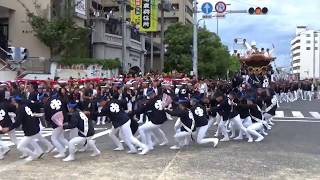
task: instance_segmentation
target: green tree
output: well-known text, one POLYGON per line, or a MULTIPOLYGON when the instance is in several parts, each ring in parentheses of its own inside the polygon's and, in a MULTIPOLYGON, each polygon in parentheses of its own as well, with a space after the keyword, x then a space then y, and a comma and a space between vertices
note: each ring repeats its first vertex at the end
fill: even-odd
MULTIPOLYGON (((210 78, 221 77, 226 77, 228 71, 233 72, 237 72, 240 67, 238 60, 231 56, 228 51, 227 47, 222 44, 220 38, 216 34, 209 31, 203 28, 199 28, 198 33, 198 66, 199 76, 210 78)), ((177 70, 178 71, 188 73, 192 70, 192 25, 183 25, 179 23, 170 26, 166 32, 165 37, 165 43, 168 44, 167 54, 165 64, 165 71, 177 70)))

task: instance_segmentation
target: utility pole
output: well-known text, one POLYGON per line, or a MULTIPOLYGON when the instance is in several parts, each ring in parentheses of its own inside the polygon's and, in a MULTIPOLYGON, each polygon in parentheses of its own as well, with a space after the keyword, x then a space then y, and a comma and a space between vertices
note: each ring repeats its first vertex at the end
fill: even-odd
POLYGON ((122 67, 123 73, 126 73, 127 69, 126 52, 126 38, 127 32, 126 34, 127 30, 126 17, 126 10, 127 0, 121 0, 120 3, 121 3, 122 17, 122 67))
POLYGON ((315 48, 315 44, 316 38, 315 37, 316 31, 314 31, 313 36, 313 84, 317 83, 316 82, 315 76, 316 72, 315 74, 316 68, 316 66, 315 68, 316 64, 316 59, 315 48))
POLYGON ((197 13, 198 13, 197 6, 198 3, 197 0, 194 0, 193 18, 193 49, 193 74, 198 80, 198 67, 197 69, 198 61, 198 49, 197 40, 198 40, 197 33, 198 35, 197 28, 198 28, 197 13))
POLYGON ((216 33, 218 37, 219 35, 219 19, 217 15, 216 20, 216 33))
POLYGON ((161 0, 161 5, 160 3, 161 10, 160 8, 161 12, 161 31, 160 29, 161 33, 160 42, 161 46, 160 61, 161 62, 160 65, 160 71, 162 72, 164 68, 164 52, 165 54, 164 49, 164 23, 165 25, 164 18, 164 2, 165 4, 164 0, 161 0))

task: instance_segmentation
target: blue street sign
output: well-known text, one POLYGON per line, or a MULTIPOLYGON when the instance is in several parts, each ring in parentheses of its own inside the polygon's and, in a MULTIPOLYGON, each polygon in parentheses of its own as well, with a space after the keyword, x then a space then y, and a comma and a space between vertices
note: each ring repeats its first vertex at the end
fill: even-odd
POLYGON ((208 14, 210 14, 213 10, 213 5, 211 3, 207 2, 203 4, 201 8, 203 13, 208 14))

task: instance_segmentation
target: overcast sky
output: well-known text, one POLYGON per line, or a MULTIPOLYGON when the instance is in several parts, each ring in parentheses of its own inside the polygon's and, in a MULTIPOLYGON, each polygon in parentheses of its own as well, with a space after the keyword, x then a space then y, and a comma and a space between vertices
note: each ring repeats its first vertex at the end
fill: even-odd
MULTIPOLYGON (((274 44, 276 48, 274 54, 277 58, 276 65, 282 67, 290 65, 290 42, 293 38, 295 34, 296 25, 305 25, 312 29, 320 29, 320 0, 226 0, 223 2, 232 4, 228 8, 228 10, 246 10, 250 7, 267 7, 270 12, 266 15, 255 16, 246 14, 227 14, 225 19, 219 19, 219 35, 221 38, 223 43, 229 46, 231 51, 233 48, 233 42, 234 38, 245 38, 249 41, 256 41, 258 46, 259 47, 272 48, 272 44, 274 44)), ((207 27, 211 32, 216 32, 216 19, 210 19, 205 21, 207 27)), ((221 0, 199 0, 198 8, 201 9, 201 5, 205 2, 209 2, 213 4, 221 0)), ((200 14, 198 19, 202 19, 202 14, 200 14)), ((199 23, 203 26, 203 20, 199 23)))

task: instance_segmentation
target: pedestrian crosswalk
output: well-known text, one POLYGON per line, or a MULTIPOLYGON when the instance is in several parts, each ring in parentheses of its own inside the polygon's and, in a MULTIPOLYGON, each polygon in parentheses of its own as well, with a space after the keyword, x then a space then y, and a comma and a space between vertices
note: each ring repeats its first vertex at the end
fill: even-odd
POLYGON ((310 112, 294 111, 276 111, 275 118, 279 119, 280 118, 297 118, 297 119, 301 118, 305 119, 303 118, 309 119, 307 118, 312 119, 320 119, 320 114, 319 112, 315 112, 311 111, 310 112))
MULTIPOLYGON (((13 146, 14 144, 11 140, 9 135, 7 134, 2 134, 4 135, 0 135, 0 140, 4 142, 9 146, 13 146)), ((53 129, 51 128, 43 128, 41 131, 42 136, 44 137, 48 137, 52 135, 52 133, 53 129)), ((21 130, 16 130, 15 133, 17 140, 21 140, 24 136, 24 132, 21 130)), ((105 130, 108 128, 100 127, 96 127, 95 130, 98 131, 105 130)), ((68 131, 70 130, 65 130, 68 131)), ((68 138, 67 136, 66 138, 68 138)))

